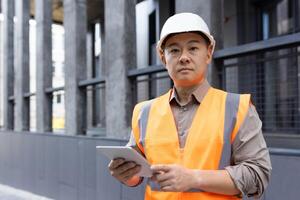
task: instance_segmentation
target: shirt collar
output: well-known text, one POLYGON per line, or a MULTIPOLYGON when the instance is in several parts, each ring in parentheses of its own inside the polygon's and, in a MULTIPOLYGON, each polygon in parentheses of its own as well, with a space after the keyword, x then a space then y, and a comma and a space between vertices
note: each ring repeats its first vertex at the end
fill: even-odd
MULTIPOLYGON (((210 87, 211 87, 207 80, 204 80, 203 83, 200 84, 192 94, 193 99, 194 99, 199 103, 201 103, 203 99, 207 93, 210 87)), ((177 93, 175 87, 173 87, 170 97, 169 102, 176 101, 180 106, 177 93)))

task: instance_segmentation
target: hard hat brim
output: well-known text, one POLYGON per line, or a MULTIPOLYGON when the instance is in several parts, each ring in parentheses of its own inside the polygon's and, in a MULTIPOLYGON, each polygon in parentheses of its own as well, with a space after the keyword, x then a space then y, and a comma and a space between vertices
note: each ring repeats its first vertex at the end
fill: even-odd
POLYGON ((214 51, 215 46, 215 42, 214 38, 210 35, 207 34, 207 33, 197 30, 193 31, 193 30, 190 31, 180 31, 171 33, 166 35, 158 41, 157 46, 157 47, 159 51, 163 51, 164 45, 166 41, 169 37, 174 35, 175 34, 186 33, 195 32, 202 33, 199 35, 202 35, 206 37, 206 38, 203 39, 207 39, 209 43, 213 48, 214 51))

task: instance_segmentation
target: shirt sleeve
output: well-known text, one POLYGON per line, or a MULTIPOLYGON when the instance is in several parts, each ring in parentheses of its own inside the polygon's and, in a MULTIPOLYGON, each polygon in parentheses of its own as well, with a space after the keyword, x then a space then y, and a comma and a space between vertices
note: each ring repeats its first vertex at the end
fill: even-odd
POLYGON ((253 197, 251 196, 259 197, 263 194, 268 184, 270 177, 272 168, 271 165, 269 153, 262 132, 262 123, 258 115, 254 106, 250 105, 249 109, 244 121, 241 126, 232 145, 232 156, 231 161, 232 165, 225 168, 228 172, 236 186, 241 192, 244 196, 253 197))
POLYGON ((127 144, 125 145, 131 147, 137 146, 134 138, 133 132, 131 130, 130 138, 127 144))
POLYGON ((136 143, 133 132, 131 131, 130 139, 129 140, 127 144, 126 145, 126 146, 134 148, 137 152, 138 151, 141 155, 145 156, 141 151, 136 143))

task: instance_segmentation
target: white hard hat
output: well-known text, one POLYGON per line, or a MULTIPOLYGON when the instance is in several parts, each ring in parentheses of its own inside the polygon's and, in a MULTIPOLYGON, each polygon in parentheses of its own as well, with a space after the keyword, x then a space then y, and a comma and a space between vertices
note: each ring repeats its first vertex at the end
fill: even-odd
POLYGON ((160 38, 157 45, 159 50, 162 50, 162 46, 164 43, 164 41, 170 34, 177 33, 189 32, 198 31, 202 33, 208 38, 213 49, 211 50, 214 50, 215 45, 215 41, 212 35, 211 35, 208 27, 204 20, 198 15, 191 13, 180 13, 172 16, 165 22, 161 31, 160 38))

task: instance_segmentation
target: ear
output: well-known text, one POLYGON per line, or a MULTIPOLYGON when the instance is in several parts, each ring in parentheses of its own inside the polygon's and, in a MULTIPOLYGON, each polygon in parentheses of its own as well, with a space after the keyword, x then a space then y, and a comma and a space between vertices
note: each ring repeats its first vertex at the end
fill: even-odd
POLYGON ((163 50, 158 47, 157 48, 157 54, 158 54, 161 61, 165 66, 166 64, 166 62, 163 50))
POLYGON ((166 62, 164 54, 162 53, 160 56, 161 61, 166 67, 166 62))
POLYGON ((213 50, 213 46, 211 45, 209 45, 207 51, 207 64, 210 64, 212 60, 213 50))

